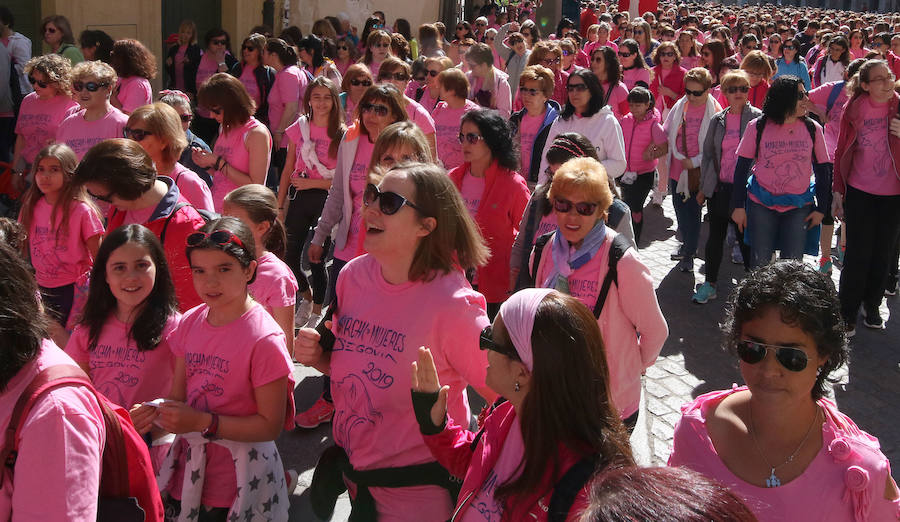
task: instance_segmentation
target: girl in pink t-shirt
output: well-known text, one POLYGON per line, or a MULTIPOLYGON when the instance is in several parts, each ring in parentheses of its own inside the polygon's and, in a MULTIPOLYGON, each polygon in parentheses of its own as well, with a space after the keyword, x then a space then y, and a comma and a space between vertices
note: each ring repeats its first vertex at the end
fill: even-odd
POLYGON ((110 63, 119 78, 110 102, 125 114, 129 114, 138 107, 152 103, 152 88, 149 80, 155 78, 157 70, 156 57, 140 41, 132 39, 124 39, 115 41, 111 54, 110 63))
POLYGON ((239 218, 252 232, 256 246, 256 255, 258 262, 256 278, 249 286, 250 295, 269 312, 285 333, 287 354, 293 356, 294 311, 298 286, 296 278, 290 268, 282 260, 285 253, 286 242, 284 225, 279 217, 276 197, 270 189, 261 185, 251 184, 233 190, 225 198, 222 214, 239 218))
MULTIPOLYGON (((175 359, 173 387, 168 399, 147 416, 164 429, 178 435, 171 450, 179 452, 173 462, 175 470, 159 489, 173 498, 173 509, 178 511, 186 499, 182 496, 183 486, 202 489, 199 509, 221 513, 242 502, 260 488, 269 488, 282 502, 288 500, 283 467, 274 443, 293 411, 292 365, 286 351, 284 334, 280 326, 249 294, 248 286, 255 276, 257 265, 255 241, 248 227, 236 218, 225 217, 212 221, 187 238, 187 254, 194 274, 194 286, 204 303, 186 312, 170 340, 175 359), (250 464, 264 456, 266 467, 254 482, 246 466, 248 453, 250 464), (196 462, 199 443, 205 448, 205 474, 196 462), (259 478, 271 473, 270 483, 260 483, 259 478), (183 451, 188 444, 194 451, 183 451)), ((134 415, 147 415, 146 406, 134 415)))
MULTIPOLYGON (((173 285, 162 247, 155 235, 144 226, 132 224, 118 228, 106 236, 97 254, 91 276, 91 289, 79 323, 65 348, 67 352, 91 378, 95 387, 111 401, 127 409, 136 409, 144 402, 167 396, 171 389, 175 361, 167 340, 180 319, 173 285)), ((154 441, 164 435, 164 431, 139 418, 133 419, 139 434, 150 433, 154 441)), ((168 444, 153 444, 161 449, 151 452, 156 470, 168 444)))
POLYGON ((44 303, 55 320, 51 334, 58 345, 65 346, 68 336, 63 328, 67 323, 72 307, 75 294, 75 283, 84 277, 89 270, 96 255, 104 229, 99 212, 91 202, 84 188, 72 182, 77 163, 74 152, 64 144, 55 144, 44 148, 37 155, 34 165, 35 182, 24 195, 19 220, 27 233, 26 252, 35 270, 35 276, 42 293, 44 303))

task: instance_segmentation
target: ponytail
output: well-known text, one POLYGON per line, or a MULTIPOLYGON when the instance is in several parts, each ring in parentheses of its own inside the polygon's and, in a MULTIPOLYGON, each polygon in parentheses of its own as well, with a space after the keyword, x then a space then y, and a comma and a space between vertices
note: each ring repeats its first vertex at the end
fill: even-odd
POLYGON ((284 225, 278 215, 277 201, 274 193, 265 186, 257 184, 248 184, 235 189, 226 195, 225 200, 227 204, 234 205, 246 212, 247 216, 254 224, 269 223, 269 228, 261 239, 264 249, 281 258, 286 254, 286 234, 284 225))

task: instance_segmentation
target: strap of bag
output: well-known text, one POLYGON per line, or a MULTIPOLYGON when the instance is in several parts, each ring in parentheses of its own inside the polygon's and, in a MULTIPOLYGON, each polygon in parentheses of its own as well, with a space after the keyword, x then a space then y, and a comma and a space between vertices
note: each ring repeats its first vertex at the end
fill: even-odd
POLYGON ((536 284, 537 273, 545 246, 551 239, 555 232, 547 232, 539 237, 535 243, 533 260, 531 268, 531 280, 536 284))
POLYGON ((160 234, 160 244, 164 245, 165 243, 166 232, 170 222, 178 211, 182 208, 191 204, 184 202, 180 202, 175 205, 173 210, 166 218, 164 222, 162 230, 160 234))
POLYGON ((686 132, 686 116, 687 108, 686 105, 683 109, 682 120, 681 132, 682 136, 682 143, 683 153, 687 159, 690 157, 688 152, 686 132))
POLYGON ((608 293, 613 282, 617 283, 617 266, 618 262, 624 255, 627 249, 631 247, 630 241, 625 236, 620 234, 614 238, 609 251, 608 270, 605 276, 593 311, 595 318, 599 318, 606 300, 608 293))
POLYGON ((767 118, 765 114, 764 114, 758 118, 755 125, 756 127, 755 150, 754 155, 754 161, 758 158, 759 152, 759 148, 762 134, 766 124, 767 118))
POLYGON ((836 83, 832 88, 832 89, 827 100, 826 115, 829 114, 846 83, 842 81, 836 83))
POLYGON ((548 522, 565 522, 578 494, 595 472, 597 455, 582 458, 571 467, 555 485, 550 501, 548 511, 548 522))

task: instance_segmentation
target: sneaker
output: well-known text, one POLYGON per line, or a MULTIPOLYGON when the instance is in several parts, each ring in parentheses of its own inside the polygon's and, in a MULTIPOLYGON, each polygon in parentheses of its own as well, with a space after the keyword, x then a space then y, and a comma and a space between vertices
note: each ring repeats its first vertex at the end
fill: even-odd
POLYGON ((739 245, 735 244, 732 248, 731 256, 731 260, 733 264, 744 265, 744 259, 739 245))
POLYGON ((679 246, 677 249, 670 254, 670 259, 673 261, 679 261, 684 259, 683 246, 679 246))
POLYGON ((331 421, 335 410, 333 405, 320 397, 312 407, 305 411, 297 414, 294 418, 295 425, 300 428, 311 429, 315 428, 324 423, 331 421))
POLYGON ((675 268, 682 272, 693 272, 694 268, 694 263, 692 257, 686 257, 679 261, 675 268))
POLYGON ((287 491, 289 495, 293 493, 297 486, 298 482, 299 476, 297 471, 293 469, 289 469, 284 472, 285 474, 285 479, 287 486, 287 491))
POLYGON ((896 296, 898 293, 898 279, 893 277, 888 279, 889 280, 886 288, 884 292, 884 296, 896 296))
POLYGON ((294 322, 295 328, 300 328, 306 325, 311 313, 313 304, 304 298, 301 298, 299 302, 297 302, 296 306, 294 322))
POLYGON ((316 327, 321 319, 322 314, 316 314, 314 313, 309 316, 309 318, 305 325, 306 328, 316 328, 316 327))
POLYGON ((820 257, 818 270, 821 273, 827 274, 828 276, 832 276, 832 271, 833 263, 829 257, 823 257, 820 257))
POLYGON ((708 301, 717 297, 716 291, 716 287, 708 282, 704 282, 701 286, 698 287, 697 291, 693 294, 692 301, 698 304, 704 304, 708 302, 708 301))
POLYGON ((867 327, 873 329, 884 329, 884 322, 877 308, 871 309, 873 308, 866 307, 864 314, 863 324, 867 327))

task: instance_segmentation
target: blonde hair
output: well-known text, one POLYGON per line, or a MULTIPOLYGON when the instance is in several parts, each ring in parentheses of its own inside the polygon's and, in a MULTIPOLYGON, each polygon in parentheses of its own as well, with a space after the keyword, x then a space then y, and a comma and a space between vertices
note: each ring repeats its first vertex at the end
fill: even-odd
POLYGON ((548 98, 551 98, 553 94, 555 83, 553 72, 549 69, 541 65, 532 65, 524 68, 521 74, 519 85, 522 86, 526 81, 539 83, 541 92, 548 98))
POLYGON ((30 75, 33 71, 37 71, 41 73, 45 76, 49 83, 57 83, 57 92, 67 95, 71 95, 71 80, 72 66, 70 61, 61 55, 57 54, 48 54, 31 58, 25 65, 24 70, 25 75, 30 75))
POLYGON ((106 83, 111 90, 114 87, 118 79, 116 72, 110 65, 104 62, 98 60, 96 61, 87 61, 79 63, 73 67, 70 76, 72 81, 82 81, 86 78, 93 78, 102 83, 106 83))
POLYGON ((773 71, 770 60, 762 51, 755 50, 748 53, 743 59, 740 65, 740 69, 753 73, 762 75, 766 81, 773 75, 773 71))
POLYGON ((587 157, 577 157, 569 160, 562 164, 553 176, 548 194, 549 199, 560 198, 577 194, 584 196, 586 201, 597 203, 601 214, 600 219, 606 219, 608 209, 614 200, 605 168, 598 160, 587 157))
POLYGON ((369 172, 374 171, 379 165, 381 157, 388 151, 406 146, 410 148, 415 156, 415 162, 429 163, 433 161, 430 148, 423 132, 415 123, 407 120, 394 123, 384 128, 374 143, 369 166, 369 172))
POLYGON ((713 81, 711 73, 706 69, 702 67, 694 67, 687 72, 684 78, 684 83, 691 81, 701 84, 705 89, 709 89, 712 85, 713 81))
POLYGON ((152 104, 139 107, 134 110, 128 119, 127 125, 131 127, 137 123, 141 123, 155 136, 165 144, 162 154, 164 159, 170 162, 177 161, 188 144, 178 113, 169 105, 161 102, 157 102, 152 104))

